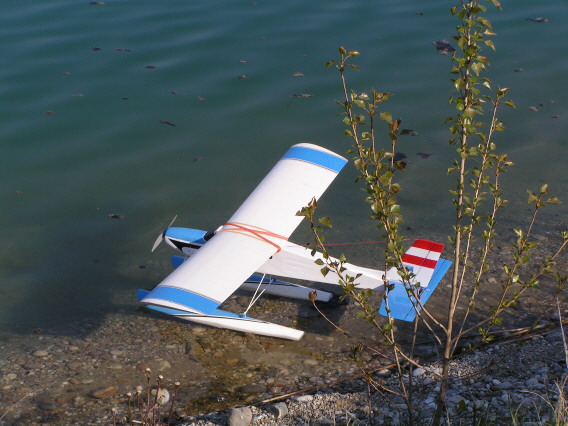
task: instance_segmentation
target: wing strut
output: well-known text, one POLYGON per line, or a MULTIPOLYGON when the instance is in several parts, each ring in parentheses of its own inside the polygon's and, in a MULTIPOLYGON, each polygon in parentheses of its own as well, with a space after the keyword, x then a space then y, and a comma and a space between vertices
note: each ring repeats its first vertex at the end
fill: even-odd
POLYGON ((251 299, 249 303, 249 305, 242 315, 245 316, 253 305, 254 305, 270 285, 272 282, 272 278, 269 279, 268 284, 257 296, 258 291, 263 283, 264 279, 266 276, 266 274, 264 274, 259 282, 254 294, 251 299))

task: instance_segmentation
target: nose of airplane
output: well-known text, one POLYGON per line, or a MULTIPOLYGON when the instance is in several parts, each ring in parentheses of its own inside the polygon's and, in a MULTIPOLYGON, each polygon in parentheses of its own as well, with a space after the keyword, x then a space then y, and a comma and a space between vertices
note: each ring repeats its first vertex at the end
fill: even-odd
POLYGON ((186 228, 173 227, 167 229, 164 234, 164 238, 169 246, 185 253, 184 249, 197 249, 205 243, 204 237, 206 232, 201 230, 186 228))

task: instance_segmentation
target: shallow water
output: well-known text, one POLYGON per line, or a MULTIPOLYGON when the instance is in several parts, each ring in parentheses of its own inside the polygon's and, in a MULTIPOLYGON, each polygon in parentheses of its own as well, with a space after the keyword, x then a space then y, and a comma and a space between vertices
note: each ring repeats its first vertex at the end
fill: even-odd
MULTIPOLYGON (((338 44, 359 50, 362 73, 351 73, 350 82, 358 91, 373 87, 396 94, 386 108, 403 119, 403 127, 416 130, 419 135, 400 137, 400 149, 411 159, 402 180, 401 203, 405 209, 409 236, 443 239, 449 230, 445 171, 452 156, 444 120, 450 113, 449 58, 435 52, 432 41, 450 38, 455 24, 448 12, 449 3, 433 5, 411 0, 403 4, 355 2, 222 2, 213 7, 210 2, 107 1, 103 6, 68 0, 52 0, 42 3, 23 1, 6 5, 0 20, 0 41, 4 50, 0 79, 2 125, 0 129, 0 228, 3 234, 0 246, 0 329, 4 333, 28 333, 35 327, 55 327, 86 321, 95 326, 109 312, 124 308, 136 315, 135 289, 154 286, 170 271, 168 251, 164 248, 151 255, 149 251, 156 234, 177 214, 177 225, 208 229, 225 221, 288 147, 306 140, 343 153, 350 143, 344 138, 335 100, 341 96, 337 73, 323 68, 327 60, 336 57, 338 44), (116 302, 116 293, 131 292, 131 300, 116 302), (433 153, 427 160, 416 156, 416 152, 433 153), (290 97, 303 92, 314 96, 307 98, 290 97), (124 215, 122 220, 108 218, 109 214, 124 215)), ((519 225, 519 211, 525 211, 525 189, 547 182, 561 199, 568 195, 564 160, 568 154, 567 132, 568 102, 562 91, 566 68, 568 6, 560 0, 545 2, 524 0, 504 5, 504 13, 490 12, 496 32, 497 54, 493 54, 490 76, 496 85, 510 87, 517 109, 503 113, 508 130, 499 140, 518 166, 509 173, 506 186, 513 191, 505 225, 519 225), (547 17, 549 21, 538 25, 525 18, 547 17)), ((365 220, 367 208, 352 184, 353 170, 343 172, 321 201, 322 213, 331 215, 338 230, 330 237, 339 242, 379 239, 365 220)), ((372 265, 376 248, 360 246, 352 251, 355 260, 372 265)), ((562 206, 546 218, 555 230, 566 224, 566 207, 562 206)), ((292 238, 302 243, 309 238, 304 226, 292 238)))

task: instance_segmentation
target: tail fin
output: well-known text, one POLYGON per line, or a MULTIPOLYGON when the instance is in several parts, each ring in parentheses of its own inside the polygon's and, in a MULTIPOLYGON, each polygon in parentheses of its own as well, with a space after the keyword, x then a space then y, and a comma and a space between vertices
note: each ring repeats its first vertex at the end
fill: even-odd
MULTIPOLYGON (((407 250, 402 259, 403 265, 411 270, 415 276, 411 284, 420 284, 421 289, 418 289, 420 302, 424 305, 450 266, 452 262, 445 259, 439 259, 444 246, 442 244, 426 240, 418 240, 407 250)), ((416 316, 416 311, 413 305, 417 304, 415 300, 413 302, 404 285, 400 282, 391 282, 390 283, 395 285, 394 289, 390 291, 387 297, 390 311, 390 316, 396 319, 407 321, 413 321, 416 316)), ((379 311, 380 315, 387 316, 385 304, 384 302, 379 311)), ((417 306, 418 311, 421 309, 417 306)))
POLYGON ((420 283, 420 287, 427 287, 434 272, 444 246, 443 244, 438 243, 426 240, 419 239, 407 250, 402 259, 403 265, 411 270, 415 274, 414 283, 420 283))

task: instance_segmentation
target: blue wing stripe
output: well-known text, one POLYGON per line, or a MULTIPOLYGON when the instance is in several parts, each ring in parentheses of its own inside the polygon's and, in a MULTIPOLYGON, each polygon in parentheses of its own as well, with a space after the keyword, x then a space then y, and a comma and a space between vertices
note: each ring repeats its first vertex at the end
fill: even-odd
POLYGON ((293 146, 286 152, 282 158, 287 159, 294 159, 309 162, 323 167, 339 173, 346 163, 347 162, 344 158, 321 151, 301 146, 293 146))
POLYGON ((209 315, 217 314, 219 302, 213 300, 189 291, 178 288, 166 286, 158 286, 149 293, 142 301, 147 298, 158 299, 178 304, 200 312, 209 315))

